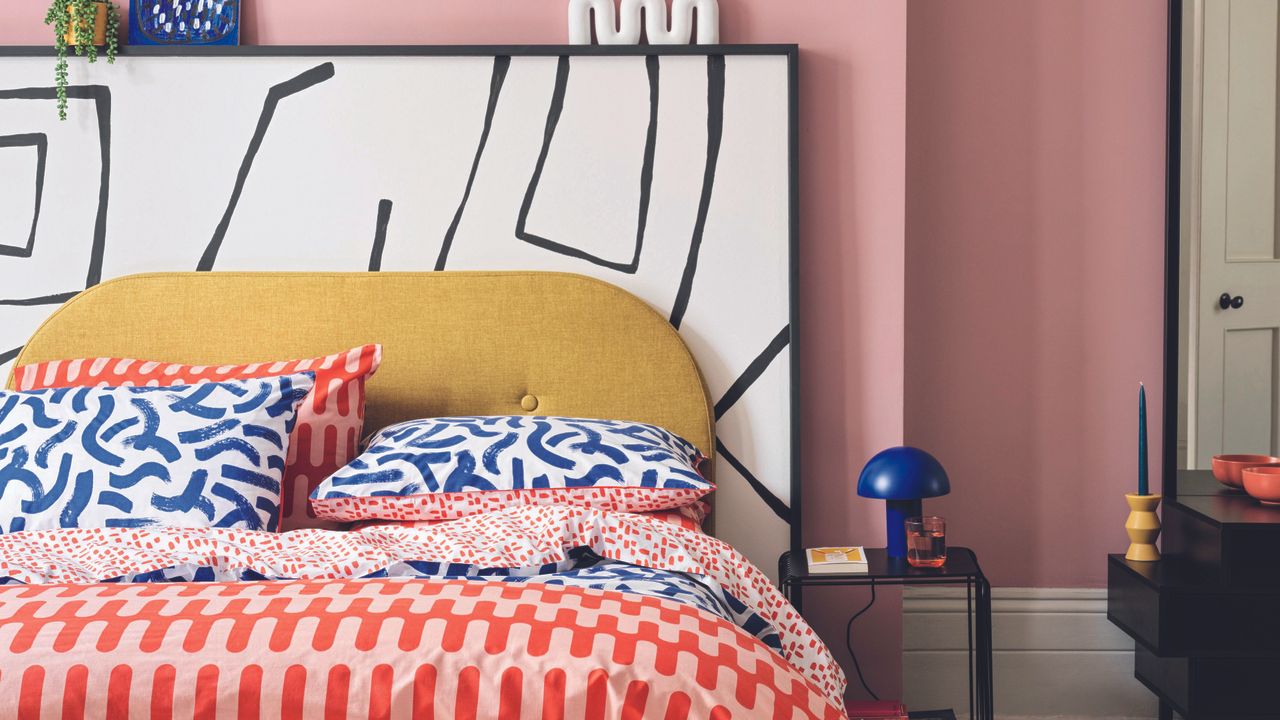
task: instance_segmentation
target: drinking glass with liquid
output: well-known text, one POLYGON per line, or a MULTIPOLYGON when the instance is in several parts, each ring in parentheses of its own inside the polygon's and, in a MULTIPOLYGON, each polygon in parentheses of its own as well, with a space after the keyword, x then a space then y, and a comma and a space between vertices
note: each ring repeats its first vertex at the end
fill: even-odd
POLYGON ((944 566, 946 559, 945 519, 941 517, 928 516, 906 519, 905 526, 909 564, 915 567, 929 567, 934 568, 944 566))

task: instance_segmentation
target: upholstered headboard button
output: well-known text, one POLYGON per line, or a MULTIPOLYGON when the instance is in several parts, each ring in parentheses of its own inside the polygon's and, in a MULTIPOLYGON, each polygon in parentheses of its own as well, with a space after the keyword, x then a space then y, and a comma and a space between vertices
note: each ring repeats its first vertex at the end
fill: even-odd
POLYGON ((538 407, 539 403, 538 398, 530 394, 525 394, 520 401, 521 408, 528 412, 534 412, 538 407))

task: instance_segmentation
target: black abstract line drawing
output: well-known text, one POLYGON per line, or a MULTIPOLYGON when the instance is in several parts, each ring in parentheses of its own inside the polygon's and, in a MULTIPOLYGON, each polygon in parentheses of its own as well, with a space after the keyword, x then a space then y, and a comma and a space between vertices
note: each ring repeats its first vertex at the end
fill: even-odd
POLYGON ((60 304, 74 297, 80 291, 72 291, 62 293, 30 298, 8 299, 0 299, 0 306, 27 306, 50 305, 60 304))
MULTIPOLYGON (((678 329, 690 308, 696 312, 686 332, 704 331, 691 326, 695 321, 719 322, 716 316, 707 316, 699 310, 701 302, 708 301, 713 291, 726 287, 723 283, 735 283, 734 274, 741 273, 741 268, 718 266, 716 219, 731 210, 733 203, 740 200, 733 197, 736 179, 728 176, 728 164, 717 188, 718 157, 724 140, 724 114, 726 114, 726 59, 718 55, 704 56, 685 66, 667 63, 666 78, 659 78, 659 55, 644 57, 649 86, 649 116, 643 158, 640 169, 639 212, 636 216, 635 253, 627 264, 626 247, 614 252, 595 251, 605 258, 598 258, 572 245, 565 237, 558 237, 554 229, 538 228, 540 217, 551 217, 542 213, 559 204, 554 180, 560 167, 561 153, 571 150, 573 138, 570 134, 579 106, 576 101, 580 99, 569 91, 577 92, 584 84, 567 87, 571 73, 576 83, 583 83, 591 59, 580 56, 558 56, 555 64, 554 87, 544 87, 550 79, 550 59, 543 68, 548 70, 539 89, 531 95, 521 95, 520 74, 513 76, 512 82, 506 85, 513 58, 518 71, 522 60, 508 55, 487 55, 474 69, 479 70, 479 77, 467 75, 467 94, 471 99, 466 132, 453 139, 463 142, 463 158, 466 150, 472 150, 471 142, 476 142, 474 155, 464 184, 460 166, 456 172, 450 173, 447 182, 460 196, 448 197, 447 202, 458 202, 442 244, 434 269, 443 270, 447 264, 467 266, 462 257, 448 258, 459 231, 469 239, 472 219, 480 220, 480 215, 465 215, 469 209, 475 214, 478 198, 492 172, 511 173, 517 186, 511 200, 507 201, 507 212, 515 209, 511 205, 519 204, 516 233, 519 241, 530 243, 553 253, 546 260, 558 268, 580 267, 582 259, 601 267, 595 273, 603 273, 602 277, 618 277, 613 271, 635 275, 635 281, 627 282, 628 287, 635 288, 636 281, 645 281, 639 267, 647 231, 649 237, 649 255, 646 256, 646 272, 652 272, 657 251, 657 219, 662 208, 660 200, 654 200, 655 225, 648 225, 651 189, 655 197, 662 197, 663 186, 652 187, 655 181, 655 149, 657 149, 659 79, 667 79, 668 105, 673 87, 680 81, 698 81, 704 72, 707 78, 707 151, 704 158, 698 158, 696 150, 687 153, 678 166, 687 174, 690 184, 698 182, 698 164, 703 164, 696 222, 685 224, 679 236, 671 239, 683 246, 686 239, 689 243, 684 251, 676 250, 669 259, 669 270, 657 279, 666 289, 668 300, 659 300, 659 303, 672 302, 668 293, 676 289, 669 320, 678 329), (527 155, 521 154, 521 168, 503 167, 502 142, 507 119, 512 112, 525 115, 521 132, 528 132, 530 137, 524 149, 527 155), (475 120, 480 118, 479 100, 484 91, 483 64, 488 64, 488 60, 494 60, 488 89, 488 104, 486 104, 483 127, 475 127, 475 120), (711 232, 707 263, 699 263, 705 232, 711 232), (556 237, 559 243, 530 232, 526 226, 530 214, 534 229, 543 229, 545 235, 556 237), (536 168, 529 168, 534 142, 541 142, 536 168), (718 191, 716 217, 709 216, 714 191, 718 191), (701 293, 695 300, 692 294, 695 280, 701 293), (497 118, 498 102, 502 100, 503 118, 497 118), (554 138, 557 155, 550 155, 550 144, 554 138), (479 176, 481 160, 485 163, 486 176, 479 176), (468 219, 468 229, 460 228, 463 217, 468 219), (521 200, 515 200, 515 193, 525 192, 521 200), (671 285, 678 282, 678 290, 671 285), (548 106, 548 95, 550 95, 550 105, 548 106), (701 60, 708 64, 703 67, 701 60)), ((244 148, 232 188, 224 187, 230 177, 210 178, 215 185, 210 196, 214 197, 215 213, 223 192, 231 192, 223 213, 208 245, 203 250, 198 244, 207 238, 195 237, 196 247, 188 247, 187 252, 203 251, 198 270, 214 270, 239 201, 244 199, 247 208, 239 209, 238 223, 248 223, 247 212, 253 199, 252 193, 260 189, 256 186, 248 186, 247 181, 256 164, 257 178, 265 177, 265 170, 271 169, 271 147, 264 147, 270 125, 274 123, 274 133, 282 133, 292 111, 297 105, 285 105, 279 119, 273 116, 283 100, 335 77, 334 63, 321 58, 304 62, 297 69, 315 66, 266 90, 265 101, 259 89, 250 97, 232 97, 229 107, 246 120, 253 120, 253 110, 260 109, 257 124, 250 138, 240 138, 248 141, 248 146, 233 146, 230 154, 234 160, 237 150, 244 148)), ((774 393, 780 374, 767 372, 777 357, 787 357, 791 345, 790 327, 783 327, 735 378, 714 406, 714 417, 728 419, 728 421, 745 420, 745 413, 755 414, 755 392, 774 393)), ((69 96, 96 101, 99 141, 103 158, 97 218, 86 287, 100 282, 106 244, 106 209, 109 195, 111 128, 111 92, 105 86, 70 87, 69 96)), ((717 451, 724 457, 724 463, 747 481, 746 483, 777 517, 792 524, 792 509, 759 480, 761 476, 776 486, 772 473, 754 474, 753 470, 764 470, 745 445, 751 441, 727 437, 729 447, 717 440, 717 451)), ((394 203, 389 199, 378 199, 385 192, 399 204, 399 214, 397 215, 398 238, 410 232, 411 214, 406 214, 403 195, 393 188, 378 191, 379 195, 365 196, 370 205, 376 201, 376 215, 372 244, 369 251, 369 270, 395 269, 398 263, 396 252, 386 257, 390 218, 394 203)), ((49 131, 49 150, 51 152, 49 165, 49 192, 44 193, 44 219, 40 232, 41 242, 35 254, 37 258, 44 258, 52 220, 58 207, 54 202, 60 198, 56 192, 59 178, 59 151, 66 152, 59 142, 60 134, 49 131)), ((37 288, 41 296, 7 300, 4 296, 13 295, 9 288, 0 288, 0 311, 8 319, 9 308, 50 305, 49 310, 74 296, 82 288, 65 286, 76 286, 79 277, 74 277, 58 286, 37 288)), ((639 140, 639 123, 644 122, 644 108, 640 104, 639 58, 630 67, 635 83, 618 83, 620 90, 629 94, 625 96, 634 102, 634 140, 639 140)), ((627 201, 626 205, 616 204, 625 209, 621 218, 628 225, 622 235, 630 246, 631 188, 635 188, 635 163, 627 163, 628 172, 616 180, 624 183, 629 192, 621 193, 620 201, 627 201)), ((342 82, 329 83, 314 94, 302 97, 309 102, 314 96, 330 108, 342 108, 343 92, 347 90, 342 82)), ((133 159, 126 149, 133 138, 131 128, 115 127, 116 173, 122 172, 123 164, 133 159)), ((0 91, 0 100, 52 100, 56 95, 52 88, 0 91)), ((612 110, 603 106, 608 101, 608 94, 587 99, 589 116, 612 110)), ((664 146, 670 133, 682 130, 700 132, 701 117, 691 118, 686 127, 664 126, 664 146)), ((335 141, 346 143, 381 142, 381 138, 372 139, 339 130, 335 141)), ((130 253, 128 239, 117 232, 111 237, 111 252, 130 253)), ((501 228, 489 228, 483 221, 478 226, 498 231, 496 241, 509 243, 508 234, 511 227, 509 216, 501 228)), ((268 77, 255 87, 265 87, 285 76, 280 76, 278 69, 262 69, 264 73, 275 73, 255 77, 268 77)), ((0 366, 13 361, 20 354, 22 347, 0 352, 0 366)), ((84 212, 84 229, 87 229, 91 195, 77 202, 77 210, 84 212)), ((122 87, 128 88, 133 79, 123 78, 117 86, 116 102, 125 97, 122 87)), ((256 249, 250 249, 247 260, 267 270, 266 260, 257 259, 256 249)), ((749 423, 742 425, 746 437, 758 439, 758 429, 749 423)), ((731 320, 740 320, 743 309, 724 308, 731 320)), ((487 240, 481 249, 496 254, 502 245, 489 245, 487 240)), ((119 213, 121 185, 116 183, 116 213, 119 213)), ((357 233, 355 243, 369 242, 367 234, 357 233)), ((17 346, 24 338, 8 338, 7 346, 17 346)), ((140 269, 174 269, 158 263, 140 269)), ((13 313, 15 319, 26 321, 29 312, 13 313)), ((23 184, 23 211, 29 196, 26 184, 23 184)), ((357 101, 377 101, 366 94, 357 96, 357 101)), ((731 95, 728 111, 739 111, 731 95)), ((764 238, 767 241, 776 241, 783 231, 764 238)), ((74 252, 74 259, 83 259, 84 249, 74 252)), ((357 267, 364 264, 364 257, 352 259, 357 267)), ((87 143, 92 142, 92 129, 82 140, 87 143)), ((713 334, 715 343, 721 342, 724 334, 713 334)), ((26 214, 20 220, 20 228, 26 229, 26 214)), ((762 124, 762 132, 771 131, 771 124, 762 124)), ((113 228, 118 231, 119 217, 113 218, 113 228)), ((731 140, 739 126, 730 126, 731 140)), ((628 151, 626 159, 634 160, 634 151, 628 151)), ((20 242, 21 235, 15 232, 13 238, 5 237, 20 242)), ((17 128, 14 132, 28 133, 28 128, 17 128)), ((580 161, 572 157, 568 169, 580 161)), ((239 234, 232 236, 232 246, 236 245, 239 234)), ((344 65, 343 77, 347 77, 349 65, 344 65)), ((448 92, 443 96, 442 106, 449 100, 448 92)), ((221 256, 224 265, 230 262, 228 256, 221 256)), ((701 108, 695 108, 695 114, 701 115, 701 108)), ((486 258, 483 263, 493 263, 493 259, 486 258)), ((37 226, 33 218, 33 237, 37 226)), ((14 268, 23 268, 19 263, 13 263, 14 268)), ((357 256, 365 251, 357 247, 357 256)), ((639 282, 641 288, 648 288, 644 282, 639 282)), ((238 233, 245 229, 237 224, 238 233)), ((756 126, 745 126, 753 132, 756 126)), ((755 252, 754 247, 743 252, 755 252)), ((345 62, 342 59, 335 60, 338 64, 345 62)), ((792 453, 800 448, 790 447, 792 453)), ((741 72, 735 64, 735 73, 741 72)), ((205 192, 204 197, 209 197, 211 193, 205 192)), ((520 55, 520 50, 510 50, 520 55)), ((210 231, 205 223, 205 233, 210 231)), ((692 205, 692 193, 688 193, 692 205)), ((572 199, 564 205, 572 205, 572 199)), ((740 291, 736 286, 732 292, 740 291)), ((133 92, 128 97, 136 97, 133 92)))
POLYGON ((726 448, 721 440, 717 438, 716 445, 718 454, 743 477, 755 492, 778 517, 789 524, 791 523, 791 511, 789 507, 766 487, 747 469, 745 465, 726 448))
POLYGON ((236 177, 235 183, 225 211, 197 266, 197 271, 208 271, 212 270, 256 156, 261 146, 276 110, 281 100, 328 80, 334 76, 335 68, 333 62, 325 62, 290 79, 273 86, 268 90, 260 116, 236 177))
POLYGON ((443 241, 434 270, 439 271, 444 270, 452 244, 465 210, 491 130, 498 101, 511 61, 510 56, 495 56, 492 72, 489 95, 482 130, 462 197, 443 241))
POLYGON ((0 243, 0 255, 23 257, 30 257, 33 251, 40 212, 47 156, 48 139, 45 133, 26 133, 0 136, 0 148, 10 147, 14 148, 31 147, 36 151, 36 163, 33 180, 34 188, 34 199, 30 231, 25 246, 19 246, 0 243))
POLYGON ((718 421, 742 396, 770 365, 775 358, 789 345, 791 336, 791 328, 789 324, 782 328, 761 353, 751 361, 743 372, 729 387, 715 406, 715 417, 718 421))
POLYGON ((527 221, 563 109, 570 71, 570 58, 561 55, 558 63, 554 89, 539 157, 519 211, 515 235, 521 240, 550 251, 587 261, 622 273, 635 274, 638 268, 643 246, 651 195, 656 147, 659 98, 659 57, 650 54, 646 59, 650 111, 640 181, 637 229, 632 258, 624 262, 609 260, 577 248, 528 232, 527 221))
MULTIPOLYGON (((791 335, 791 325, 784 326, 727 389, 715 406, 714 411, 715 420, 719 421, 724 415, 764 373, 772 363, 790 343, 791 335)), ((791 522, 791 511, 787 504, 775 495, 756 478, 754 474, 717 439, 717 448, 726 461, 743 477, 762 500, 784 521, 791 522)))
MULTIPOLYGON (((100 156, 99 188, 92 243, 84 288, 76 288, 71 294, 100 283, 106 239, 106 221, 109 196, 111 157, 111 91, 106 85, 79 85, 66 88, 67 97, 71 99, 82 99, 94 101, 100 156)), ((30 87, 26 88, 0 90, 0 100, 57 100, 57 90, 53 87, 30 87)), ((51 299, 60 295, 45 296, 42 300, 50 299, 51 303, 63 301, 51 299)))
POLYGON ((372 273, 381 270, 383 252, 385 247, 386 236, 392 209, 392 201, 388 199, 379 200, 375 230, 375 234, 368 268, 372 273))
POLYGON ((725 57, 721 55, 712 55, 707 58, 708 84, 707 150, 702 189, 696 221, 684 270, 670 317, 671 324, 678 330, 688 307, 714 186, 716 170, 723 132, 725 88, 725 57))

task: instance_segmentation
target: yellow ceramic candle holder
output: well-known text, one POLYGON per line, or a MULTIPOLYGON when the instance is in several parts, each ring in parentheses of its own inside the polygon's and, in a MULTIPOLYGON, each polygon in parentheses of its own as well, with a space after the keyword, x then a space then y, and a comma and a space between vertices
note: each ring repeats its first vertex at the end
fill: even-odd
POLYGON ((1125 526, 1130 542, 1125 558, 1132 561, 1155 561, 1161 558, 1155 543, 1161 531, 1160 519, 1155 512, 1163 497, 1159 494, 1139 495, 1130 493, 1125 495, 1130 511, 1125 526))

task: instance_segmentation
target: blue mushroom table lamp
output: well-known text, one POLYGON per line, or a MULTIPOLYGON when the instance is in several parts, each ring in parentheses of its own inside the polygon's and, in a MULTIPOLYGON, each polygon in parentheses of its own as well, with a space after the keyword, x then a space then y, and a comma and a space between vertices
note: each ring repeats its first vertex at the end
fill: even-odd
POLYGON ((905 558, 907 554, 906 537, 904 523, 905 519, 922 516, 922 499, 945 495, 950 492, 949 478, 938 460, 925 451, 911 447, 894 447, 882 451, 870 459, 861 472, 857 488, 858 496, 886 500, 887 555, 892 558, 905 558))

